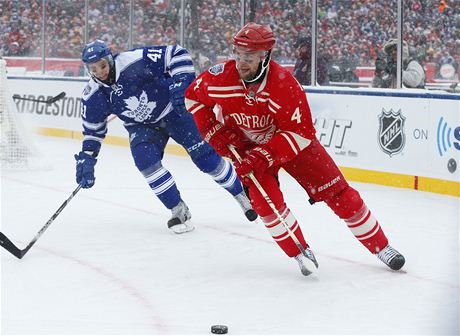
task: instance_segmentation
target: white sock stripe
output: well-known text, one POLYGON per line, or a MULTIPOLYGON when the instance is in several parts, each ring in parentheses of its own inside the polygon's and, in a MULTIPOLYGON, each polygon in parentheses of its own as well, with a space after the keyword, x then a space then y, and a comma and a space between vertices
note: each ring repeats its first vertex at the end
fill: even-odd
POLYGON ((222 160, 223 164, 221 163, 219 163, 219 165, 217 169, 215 171, 211 172, 211 175, 216 182, 225 178, 231 168, 231 166, 229 162, 223 159, 222 160))
POLYGON ((151 188, 154 192, 157 196, 158 195, 164 192, 170 188, 174 185, 175 185, 175 182, 171 175, 171 177, 170 178, 161 184, 157 186, 151 186, 151 188))
POLYGON ((345 220, 345 221, 347 224, 348 225, 353 225, 359 222, 364 218, 368 215, 367 214, 370 210, 364 205, 355 215, 350 218, 345 220))
POLYGON ((369 238, 373 236, 379 231, 380 227, 380 226, 377 222, 377 225, 376 225, 374 230, 369 234, 363 237, 362 237, 356 238, 361 241, 362 240, 368 239, 369 238))
MULTIPOLYGON (((285 233, 279 236, 272 236, 275 241, 281 241, 290 238, 290 236, 286 229, 285 232, 285 233)), ((296 221, 294 226, 290 228, 292 232, 295 232, 299 226, 298 222, 296 221)))
POLYGON ((371 214, 370 214, 367 220, 360 225, 355 227, 348 227, 355 236, 359 236, 365 234, 366 234, 371 231, 374 227, 377 221, 373 215, 371 214))
MULTIPOLYGON (((267 222, 266 219, 266 217, 262 218, 261 218, 264 223, 265 226, 268 227, 274 224, 279 221, 277 217, 278 216, 272 215, 269 217, 274 216, 276 217, 272 220, 267 222)), ((284 218, 285 219, 288 215, 288 211, 290 214, 289 208, 286 207, 284 211, 280 214, 282 218, 284 218)))
POLYGON ((168 173, 170 173, 164 168, 162 167, 148 175, 144 176, 149 184, 154 182, 168 173))
POLYGON ((348 227, 351 228, 355 227, 359 227, 361 225, 371 217, 371 212, 368 210, 363 217, 361 217, 360 221, 352 223, 348 222, 346 222, 348 227))
MULTIPOLYGON (((277 237, 287 233, 287 231, 283 224, 280 221, 276 220, 277 224, 270 227, 266 224, 266 226, 272 237, 277 237)), ((288 226, 292 231, 298 225, 297 221, 291 212, 289 212, 288 216, 285 218, 283 217, 285 221, 288 226)))
POLYGON ((223 187, 225 189, 232 187, 235 183, 236 179, 236 174, 233 170, 232 174, 228 180, 227 182, 223 183, 219 183, 219 185, 223 187))

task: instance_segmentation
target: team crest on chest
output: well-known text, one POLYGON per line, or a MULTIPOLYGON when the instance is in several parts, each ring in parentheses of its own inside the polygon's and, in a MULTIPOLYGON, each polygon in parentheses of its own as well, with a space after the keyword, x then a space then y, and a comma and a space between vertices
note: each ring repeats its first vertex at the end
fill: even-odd
POLYGON ((132 96, 124 100, 125 105, 127 109, 123 112, 121 114, 127 117, 132 119, 137 122, 142 122, 146 120, 151 114, 153 110, 156 106, 156 101, 149 101, 148 97, 145 91, 142 92, 139 98, 136 96, 132 96))

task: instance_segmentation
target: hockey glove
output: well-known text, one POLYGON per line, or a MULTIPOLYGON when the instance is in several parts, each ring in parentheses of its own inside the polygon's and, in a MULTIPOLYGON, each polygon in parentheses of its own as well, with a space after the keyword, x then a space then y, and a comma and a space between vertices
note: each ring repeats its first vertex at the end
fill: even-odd
POLYGON ((254 148, 247 154, 241 162, 235 162, 235 169, 237 173, 243 180, 244 184, 250 184, 251 180, 248 178, 248 174, 252 172, 255 175, 261 175, 269 168, 274 165, 274 159, 270 150, 267 146, 262 145, 254 148))
POLYGON ((195 78, 194 74, 180 74, 172 77, 172 82, 169 86, 170 101, 175 111, 178 115, 182 115, 187 112, 188 112, 185 106, 184 99, 184 93, 188 86, 192 83, 195 78))
POLYGON ((204 136, 204 140, 210 144, 220 156, 224 156, 233 159, 233 155, 231 153, 229 149, 229 144, 237 148, 244 148, 244 143, 240 140, 238 135, 233 131, 220 122, 215 122, 212 127, 208 130, 204 136))
POLYGON ((82 188, 91 188, 95 182, 94 169, 97 159, 92 156, 86 152, 82 151, 74 155, 76 162, 76 182, 82 186, 82 188))

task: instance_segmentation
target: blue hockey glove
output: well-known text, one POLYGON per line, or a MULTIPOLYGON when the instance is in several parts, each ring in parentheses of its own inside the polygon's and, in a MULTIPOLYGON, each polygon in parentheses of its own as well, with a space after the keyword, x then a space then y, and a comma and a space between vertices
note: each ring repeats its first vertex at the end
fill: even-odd
POLYGON ((180 74, 172 77, 172 83, 169 85, 170 101, 173 107, 177 114, 181 115, 186 112, 187 112, 184 101, 184 97, 185 91, 190 84, 191 84, 196 77, 192 74, 180 74))
POLYGON ((76 182, 82 186, 82 188, 91 188, 95 182, 94 169, 97 159, 85 152, 82 151, 74 155, 76 162, 76 182))

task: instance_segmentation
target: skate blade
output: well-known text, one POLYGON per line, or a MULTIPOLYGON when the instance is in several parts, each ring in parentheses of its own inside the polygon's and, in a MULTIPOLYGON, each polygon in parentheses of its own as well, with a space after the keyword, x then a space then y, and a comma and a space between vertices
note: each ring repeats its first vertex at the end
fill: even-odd
POLYGON ((173 232, 177 234, 181 234, 189 232, 194 230, 196 228, 190 223, 188 222, 184 222, 186 223, 177 224, 169 228, 173 231, 173 232))

